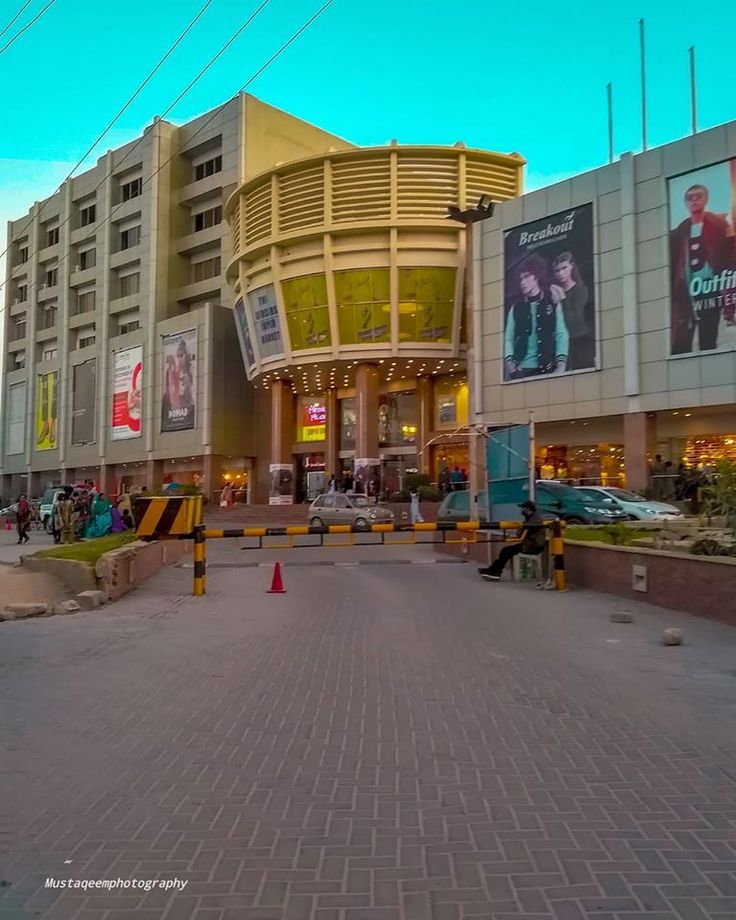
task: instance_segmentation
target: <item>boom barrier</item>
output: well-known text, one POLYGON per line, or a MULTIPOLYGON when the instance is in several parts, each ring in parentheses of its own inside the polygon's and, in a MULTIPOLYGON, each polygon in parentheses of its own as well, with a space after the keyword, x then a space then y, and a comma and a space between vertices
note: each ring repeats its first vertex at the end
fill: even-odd
MULTIPOLYGON (((145 540, 192 540, 194 544, 194 597, 206 594, 206 542, 215 539, 248 539, 255 542, 241 548, 271 550, 292 548, 373 546, 422 545, 437 543, 458 544, 491 543, 493 532, 505 534, 509 531, 518 530, 525 525, 518 521, 476 522, 381 523, 358 527, 353 524, 322 526, 301 525, 265 526, 220 529, 208 528, 202 522, 201 500, 178 497, 166 498, 140 498, 136 503, 137 535, 145 540), (378 540, 355 542, 358 536, 379 536, 378 540), (319 541, 294 542, 303 537, 319 537, 319 541), (325 540, 332 536, 343 537, 339 541, 325 540), (399 540, 389 535, 399 535, 399 540)), ((550 532, 549 546, 555 589, 565 590, 563 523, 556 520, 543 522, 550 532)))

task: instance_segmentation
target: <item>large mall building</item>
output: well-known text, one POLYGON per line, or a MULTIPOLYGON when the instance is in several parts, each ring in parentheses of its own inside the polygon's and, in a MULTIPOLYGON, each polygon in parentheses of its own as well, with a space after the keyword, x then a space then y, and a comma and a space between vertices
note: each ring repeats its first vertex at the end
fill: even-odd
POLYGON ((401 487, 406 473, 420 470, 436 481, 445 467, 479 476, 476 428, 526 422, 535 413, 538 476, 584 483, 616 483, 645 488, 653 456, 701 467, 736 455, 736 124, 722 126, 523 195, 523 157, 453 146, 400 146, 360 148, 243 94, 182 127, 158 119, 135 141, 110 153, 8 227, 0 496, 37 495, 48 485, 90 478, 109 493, 170 482, 198 484, 212 499, 229 482, 243 501, 303 501, 323 489, 326 474, 361 473, 386 492, 401 487), (494 215, 472 226, 448 217, 448 207, 471 210, 484 195, 496 202, 494 215))
POLYGON ((9 223, 0 494, 5 499, 24 491, 36 496, 48 485, 90 479, 108 493, 169 482, 196 483, 211 497, 230 481, 248 501, 302 500, 322 490, 324 476, 371 465, 385 489, 399 488, 407 471, 422 470, 435 478, 445 465, 468 470, 467 326, 463 308, 467 261, 465 225, 447 218, 448 205, 466 209, 485 195, 502 202, 521 193, 524 158, 453 146, 360 148, 244 94, 199 118, 179 127, 157 118, 139 139, 102 157, 94 168, 66 182, 55 196, 34 204, 27 216, 9 223))

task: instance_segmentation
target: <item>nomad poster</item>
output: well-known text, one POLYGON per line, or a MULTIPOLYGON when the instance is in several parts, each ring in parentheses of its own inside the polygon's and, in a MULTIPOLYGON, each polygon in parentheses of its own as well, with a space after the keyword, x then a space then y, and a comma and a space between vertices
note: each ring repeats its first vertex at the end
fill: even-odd
POLYGON ((163 370, 161 432, 169 432, 193 429, 196 423, 196 377, 197 329, 192 329, 162 337, 162 362, 163 370))

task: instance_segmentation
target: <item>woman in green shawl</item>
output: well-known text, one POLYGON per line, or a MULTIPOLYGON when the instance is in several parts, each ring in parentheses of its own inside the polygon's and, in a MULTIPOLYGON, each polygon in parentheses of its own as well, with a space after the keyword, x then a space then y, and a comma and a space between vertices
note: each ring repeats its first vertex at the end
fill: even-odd
POLYGON ((111 507, 110 503, 103 493, 98 494, 91 507, 91 515, 84 532, 85 539, 91 539, 104 536, 110 533, 112 528, 111 507))

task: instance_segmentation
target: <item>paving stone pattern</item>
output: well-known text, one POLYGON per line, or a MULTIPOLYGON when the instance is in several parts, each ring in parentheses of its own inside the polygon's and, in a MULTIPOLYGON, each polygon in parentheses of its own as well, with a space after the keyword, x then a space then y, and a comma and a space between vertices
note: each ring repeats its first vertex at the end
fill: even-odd
POLYGON ((728 627, 694 621, 682 650, 660 646, 663 625, 681 623, 651 611, 623 630, 608 623, 612 602, 584 594, 552 597, 524 587, 480 583, 469 566, 288 567, 287 596, 265 597, 269 571, 223 568, 212 574, 206 601, 185 596, 191 573, 172 569, 115 605, 73 617, 3 623, 0 680, 1 799, 0 920, 464 920, 736 919, 736 740, 734 676, 723 673, 724 644, 736 638, 728 627), (185 892, 59 892, 42 887, 45 877, 187 879, 185 892))

